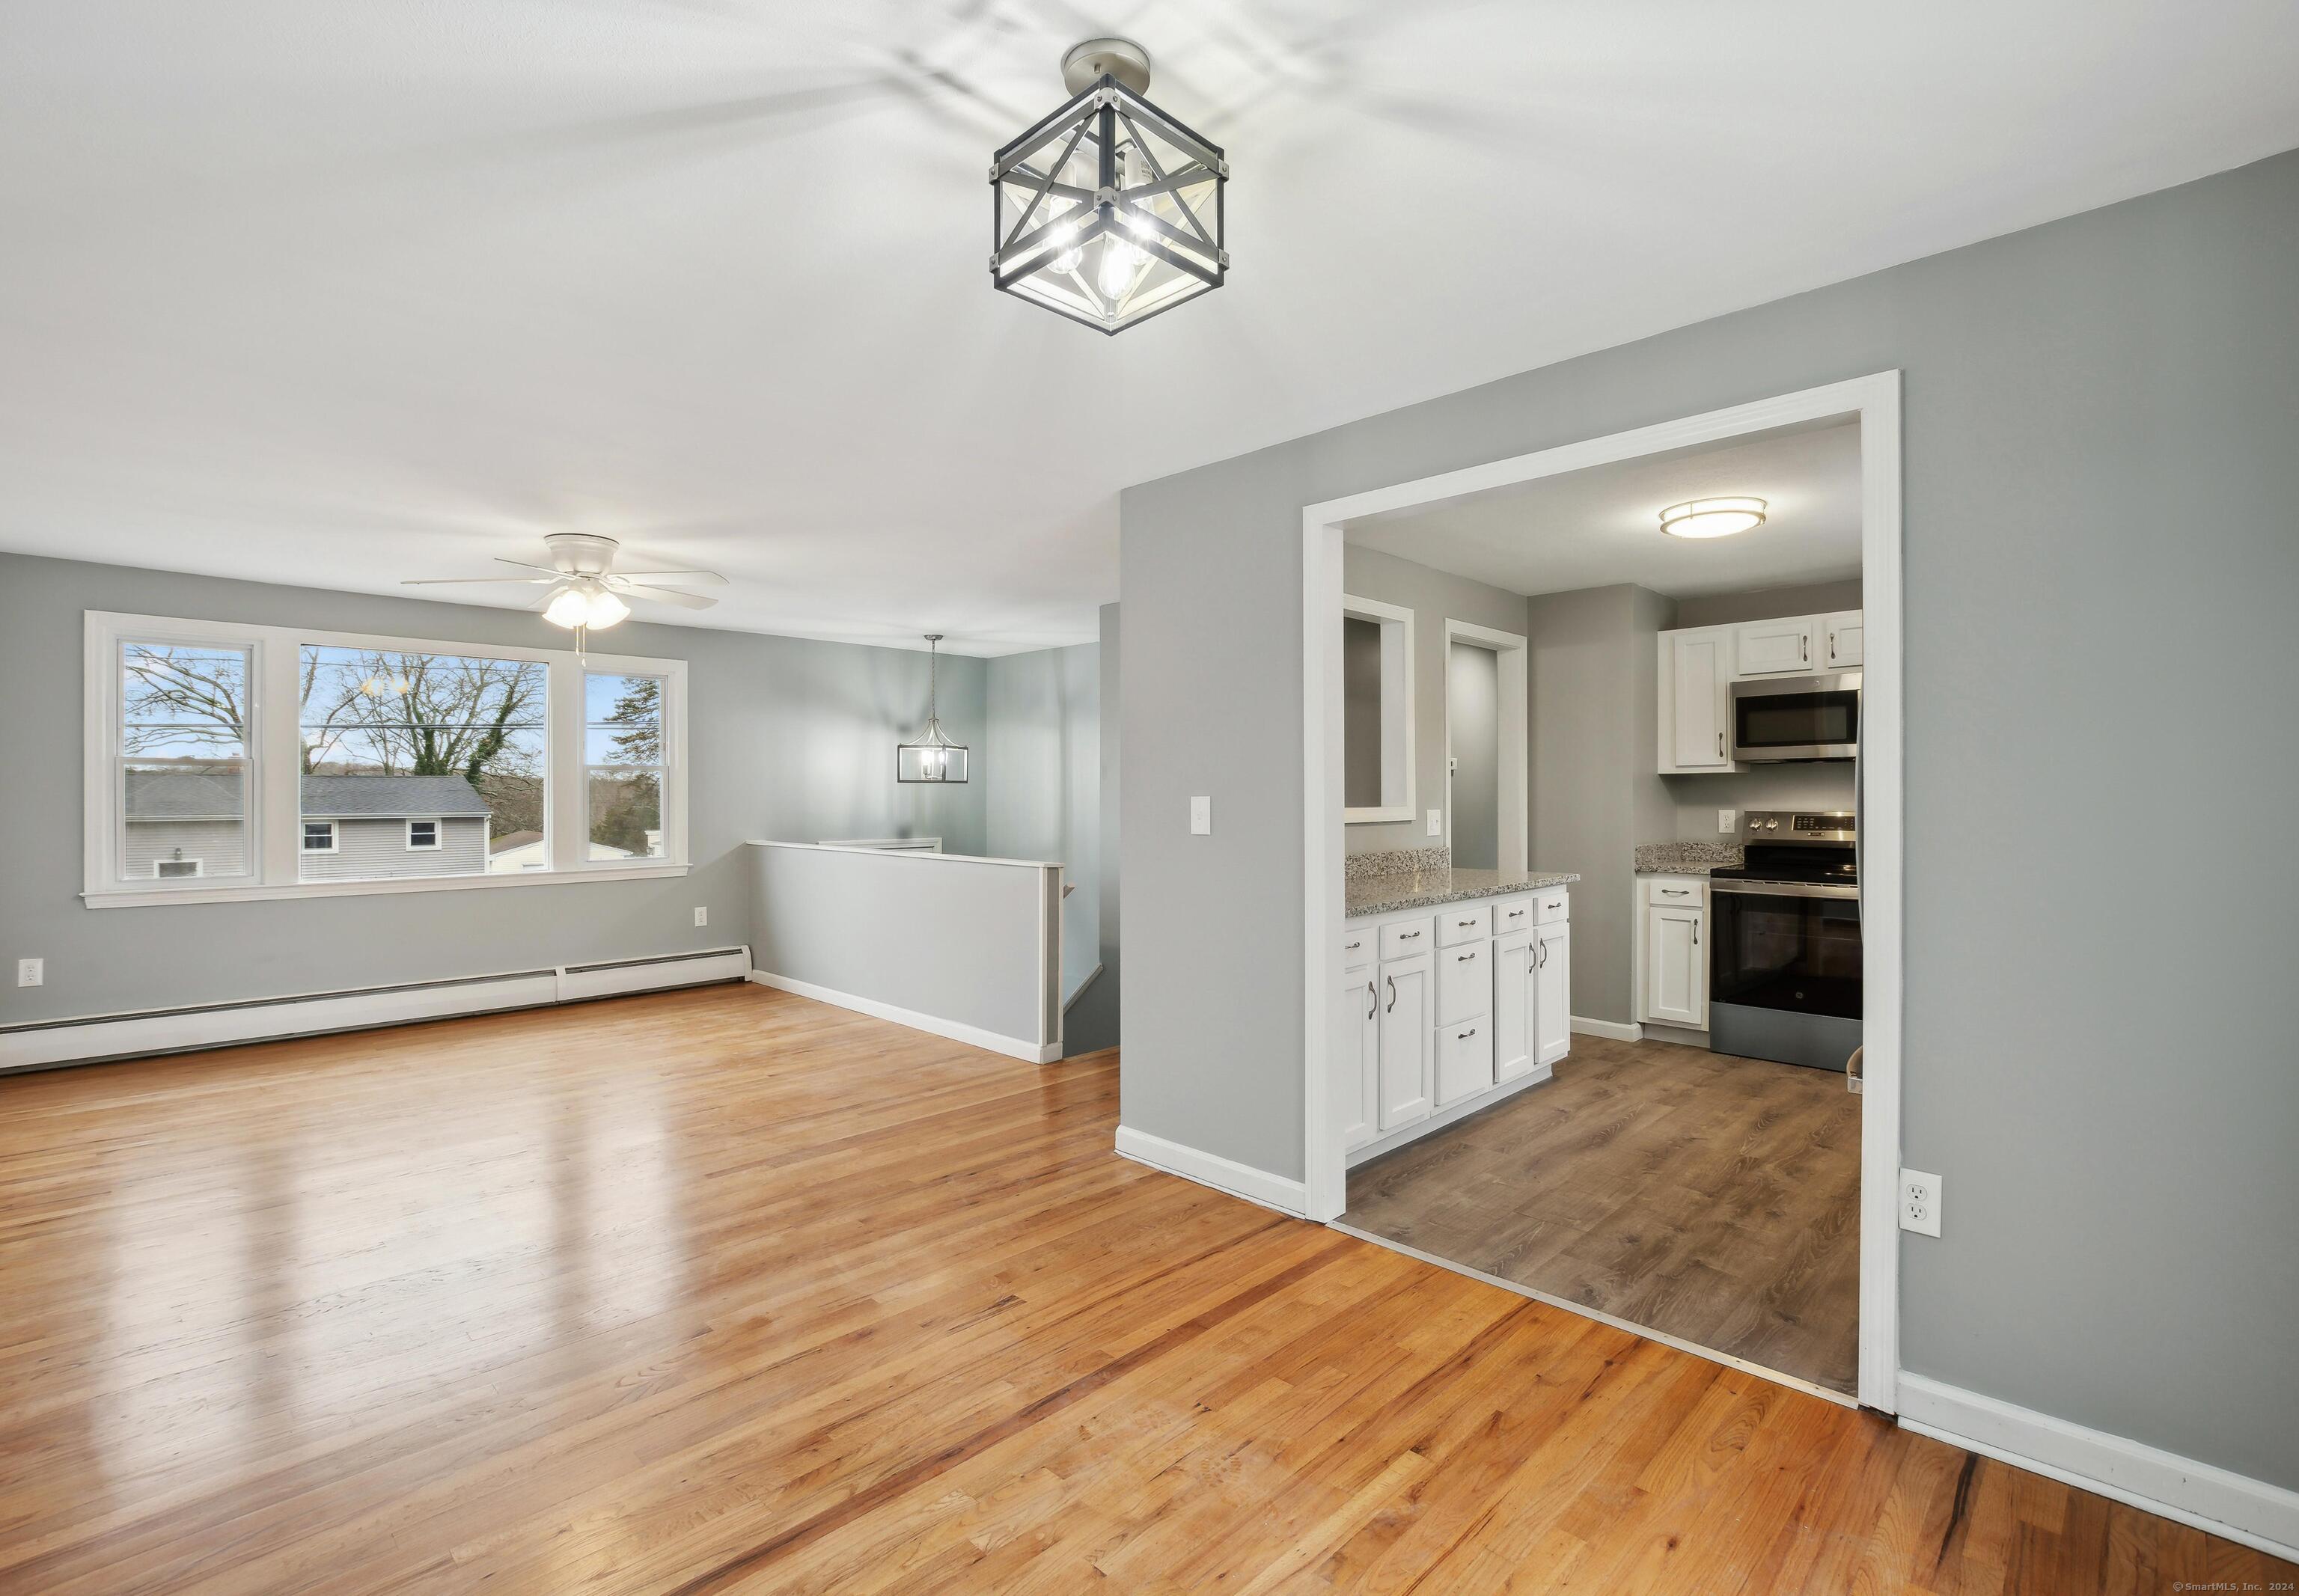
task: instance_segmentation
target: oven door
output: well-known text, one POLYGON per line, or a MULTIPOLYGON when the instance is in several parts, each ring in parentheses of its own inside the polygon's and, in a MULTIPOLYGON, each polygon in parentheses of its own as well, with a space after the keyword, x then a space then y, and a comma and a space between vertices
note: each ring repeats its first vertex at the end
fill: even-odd
POLYGON ((1857 887, 1816 883, 1781 883, 1711 880, 1711 1003, 1854 1020, 1862 1016, 1863 961, 1857 887))
POLYGON ((1731 757, 1739 763, 1850 759, 1855 757, 1859 731, 1861 674, 1857 672, 1735 682, 1731 689, 1731 757))

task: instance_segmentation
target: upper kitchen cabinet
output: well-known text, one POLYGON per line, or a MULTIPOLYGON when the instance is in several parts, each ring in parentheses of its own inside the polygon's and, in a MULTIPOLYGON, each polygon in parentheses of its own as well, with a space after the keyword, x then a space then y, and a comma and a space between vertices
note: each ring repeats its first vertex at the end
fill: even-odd
POLYGON ((1805 616, 1746 624, 1737 628, 1736 645, 1737 672, 1740 677, 1807 673, 1822 667, 1815 665, 1815 633, 1820 628, 1820 617, 1805 616))
POLYGON ((1673 630, 1658 634, 1658 773, 1732 773, 1747 768, 1731 759, 1731 683, 1750 679, 1772 680, 1860 668, 1862 662, 1862 612, 1858 610, 1725 625, 1673 630))
POLYGON ((1728 757, 1729 689, 1734 675, 1733 635, 1730 627, 1711 627, 1660 633, 1658 767, 1660 773, 1730 771, 1736 767, 1728 757))
POLYGON ((1836 670, 1859 667, 1863 662, 1863 612, 1857 610, 1830 615, 1824 618, 1824 654, 1828 669, 1836 670))

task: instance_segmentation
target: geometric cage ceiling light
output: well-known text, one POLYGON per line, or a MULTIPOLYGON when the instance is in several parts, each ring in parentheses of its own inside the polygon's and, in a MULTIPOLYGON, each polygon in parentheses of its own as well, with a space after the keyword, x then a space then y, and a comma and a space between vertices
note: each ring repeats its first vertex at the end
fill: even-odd
POLYGON ((1064 79, 1074 98, 997 152, 989 174, 993 194, 993 285, 1111 335, 1222 285, 1230 261, 1225 246, 1225 190, 1230 170, 1222 151, 1142 97, 1150 79, 1150 57, 1140 45, 1122 38, 1096 38, 1075 45, 1063 59, 1064 79))

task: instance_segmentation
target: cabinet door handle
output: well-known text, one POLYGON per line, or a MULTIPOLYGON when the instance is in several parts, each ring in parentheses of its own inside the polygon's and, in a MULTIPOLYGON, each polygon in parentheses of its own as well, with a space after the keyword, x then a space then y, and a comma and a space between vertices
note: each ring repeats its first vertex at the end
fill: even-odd
POLYGON ((1525 911, 1521 908, 1515 910, 1509 911, 1506 917, 1511 918, 1522 917, 1525 911))
POLYGON ((1362 944, 1361 939, 1350 942, 1345 946, 1345 951, 1356 951, 1361 947, 1362 944))
POLYGON ((1416 930, 1398 934, 1398 940, 1415 939, 1422 935, 1421 931, 1416 930))
POLYGON ((1473 1027, 1468 1030, 1457 1034, 1457 1039, 1465 1040, 1477 1034, 1476 1028, 1473 1027))
POLYGON ((1539 944, 1539 952, 1535 968, 1544 968, 1546 963, 1548 942, 1544 940, 1539 944))
POLYGON ((1724 754, 1724 734, 1720 731, 1717 735, 1717 753, 1720 759, 1724 754))
POLYGON ((1378 1012, 1378 992, 1373 980, 1367 980, 1368 1007, 1367 1020, 1373 1020, 1378 1012))
POLYGON ((1809 635, 1806 634, 1800 638, 1800 655, 1803 662, 1809 663, 1809 635))
POLYGON ((1689 889, 1662 889, 1663 895, 1681 897, 1689 895, 1689 889))
POLYGON ((1384 978, 1389 988, 1389 1001, 1387 1006, 1387 1012, 1393 1012, 1397 996, 1393 975, 1384 978))
POLYGON ((1700 946, 1700 930, 1698 921, 1696 919, 1692 926, 1692 936, 1691 940, 1692 946, 1697 947, 1700 946))

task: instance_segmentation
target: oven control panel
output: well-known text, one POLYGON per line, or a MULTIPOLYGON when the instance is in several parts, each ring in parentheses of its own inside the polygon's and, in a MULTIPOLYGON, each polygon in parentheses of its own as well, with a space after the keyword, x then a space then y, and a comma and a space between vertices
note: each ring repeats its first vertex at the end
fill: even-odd
POLYGON ((1744 826, 1748 836, 1766 840, 1843 843, 1852 840, 1855 834, 1855 818, 1851 812, 1748 811, 1744 826))

